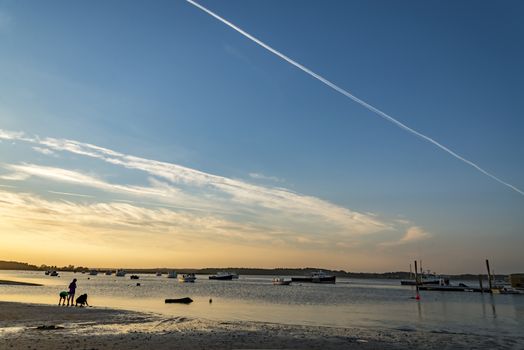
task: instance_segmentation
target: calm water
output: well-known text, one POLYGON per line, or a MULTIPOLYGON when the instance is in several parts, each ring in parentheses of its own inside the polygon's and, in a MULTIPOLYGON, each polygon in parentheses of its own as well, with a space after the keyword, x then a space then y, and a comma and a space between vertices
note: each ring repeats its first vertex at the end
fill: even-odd
POLYGON ((477 293, 443 292, 421 292, 421 302, 411 299, 414 294, 412 287, 401 286, 398 280, 374 280, 338 279, 335 285, 307 284, 296 284, 288 286, 273 286, 270 276, 240 276, 240 280, 228 281, 210 281, 207 275, 198 275, 195 283, 181 283, 174 279, 152 275, 141 275, 139 280, 130 280, 129 276, 123 277, 66 273, 61 273, 61 277, 48 277, 41 272, 17 271, 0 271, 0 279, 5 279, 39 283, 45 286, 37 287, 0 285, 0 300, 57 304, 59 291, 65 290, 72 279, 77 277, 77 295, 88 292, 90 305, 97 307, 111 307, 160 313, 172 316, 190 316, 224 321, 231 320, 245 320, 294 324, 348 327, 374 327, 412 330, 419 329, 440 332, 462 332, 466 333, 520 335, 524 326, 524 295, 493 295, 477 293), (164 304, 164 298, 175 298, 190 296, 194 301, 191 305, 164 304), (138 281, 142 286, 135 286, 138 281))

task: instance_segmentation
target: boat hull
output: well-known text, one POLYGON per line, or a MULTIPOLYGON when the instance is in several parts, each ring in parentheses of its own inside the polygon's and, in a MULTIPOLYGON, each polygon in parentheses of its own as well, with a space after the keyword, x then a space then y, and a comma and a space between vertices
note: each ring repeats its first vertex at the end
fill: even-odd
POLYGON ((292 277, 291 280, 293 282, 318 283, 330 283, 332 284, 336 283, 336 276, 326 276, 324 277, 292 277))
POLYGON ((219 276, 215 275, 213 276, 209 276, 209 279, 212 280, 231 280, 233 279, 233 275, 223 275, 219 276))

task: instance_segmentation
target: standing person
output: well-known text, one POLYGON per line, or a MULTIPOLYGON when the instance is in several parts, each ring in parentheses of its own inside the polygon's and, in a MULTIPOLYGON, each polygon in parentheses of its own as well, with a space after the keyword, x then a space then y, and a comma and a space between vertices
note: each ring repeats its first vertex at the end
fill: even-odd
POLYGON ((72 307, 74 304, 74 299, 76 288, 77 287, 76 284, 77 279, 75 278, 69 285, 69 291, 67 301, 67 306, 68 306, 71 304, 72 307))

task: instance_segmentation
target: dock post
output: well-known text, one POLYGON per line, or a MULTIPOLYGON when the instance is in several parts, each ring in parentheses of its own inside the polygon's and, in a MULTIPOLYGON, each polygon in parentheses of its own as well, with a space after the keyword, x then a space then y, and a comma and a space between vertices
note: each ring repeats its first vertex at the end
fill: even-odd
POLYGON ((491 293, 492 289, 492 278, 490 268, 489 261, 490 260, 486 259, 486 265, 488 274, 488 278, 489 290, 491 293))
POLYGON ((419 281, 417 267, 417 262, 415 259, 414 263, 415 277, 416 295, 415 299, 418 300, 420 300, 419 289, 419 281))
POLYGON ((483 279, 481 274, 479 274, 479 280, 480 292, 483 293, 484 293, 483 284, 483 279))

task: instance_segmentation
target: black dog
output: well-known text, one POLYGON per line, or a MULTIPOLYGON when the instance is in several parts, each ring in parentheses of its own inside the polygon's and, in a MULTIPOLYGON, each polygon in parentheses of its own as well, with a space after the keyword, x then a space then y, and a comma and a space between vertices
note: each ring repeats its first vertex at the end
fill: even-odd
POLYGON ((79 303, 81 307, 84 306, 89 306, 88 302, 87 301, 87 294, 83 294, 76 298, 76 305, 74 306, 78 306, 79 303))

